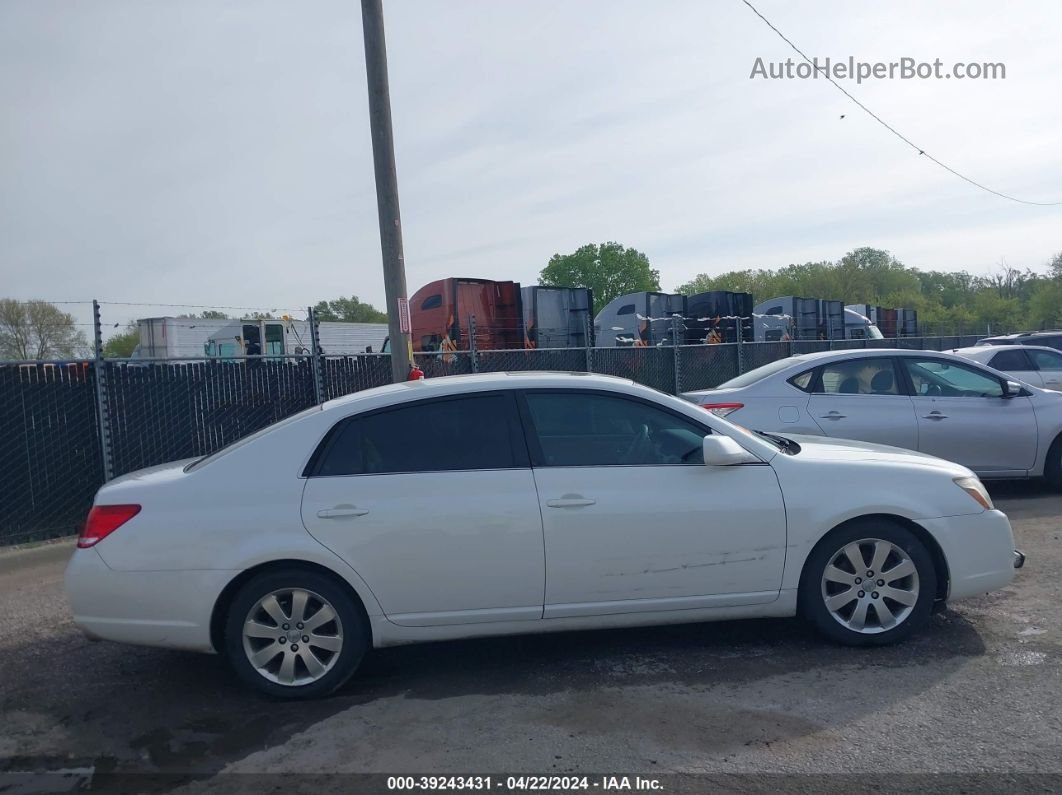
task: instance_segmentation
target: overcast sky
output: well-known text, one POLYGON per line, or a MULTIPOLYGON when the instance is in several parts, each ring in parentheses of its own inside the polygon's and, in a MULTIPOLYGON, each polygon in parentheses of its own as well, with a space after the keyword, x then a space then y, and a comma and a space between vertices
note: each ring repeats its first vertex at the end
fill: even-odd
MULTIPOLYGON (((795 54, 739 0, 578 0, 384 0, 409 293, 436 277, 473 276, 533 282, 550 256, 589 242, 616 240, 646 252, 668 290, 701 273, 837 258, 858 245, 886 248, 911 267, 986 272, 1001 260, 1038 269, 1062 247, 1062 209, 1019 205, 976 190, 911 151, 823 80, 749 80, 756 57, 778 62, 795 54)), ((301 308, 320 299, 353 293, 380 306, 384 304, 358 0, 223 2, 219 0, 0 0, 0 296, 301 308)), ((836 59, 1004 62, 1006 80, 880 80, 843 85, 927 152, 993 188, 1031 200, 1062 201, 1062 103, 1058 102, 1062 5, 1056 0, 855 3, 754 0, 762 12, 810 55, 836 59)), ((106 318, 176 313, 180 310, 107 307, 106 318)))

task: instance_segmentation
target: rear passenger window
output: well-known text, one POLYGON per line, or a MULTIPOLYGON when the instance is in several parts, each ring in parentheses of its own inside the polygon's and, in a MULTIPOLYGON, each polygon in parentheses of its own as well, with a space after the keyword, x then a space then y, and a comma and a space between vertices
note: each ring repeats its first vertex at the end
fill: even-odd
POLYGON ((832 362, 822 367, 820 380, 816 391, 823 394, 890 395, 898 395, 899 391, 893 363, 890 358, 871 358, 860 357, 852 359, 832 362))
POLYGON ((517 455, 514 444, 512 402, 511 395, 488 395, 412 404, 346 420, 326 441, 315 476, 361 475, 513 468, 524 455, 517 455))
POLYGON ((1026 357, 1026 352, 1019 347, 1014 347, 997 353, 991 360, 989 366, 1001 371, 1022 371, 1031 369, 1026 357))

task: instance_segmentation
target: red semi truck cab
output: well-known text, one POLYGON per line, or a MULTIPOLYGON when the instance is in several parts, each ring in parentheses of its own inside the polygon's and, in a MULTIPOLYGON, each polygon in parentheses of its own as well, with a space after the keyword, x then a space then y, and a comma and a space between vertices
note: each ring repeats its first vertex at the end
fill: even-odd
POLYGON ((410 299, 411 331, 413 351, 470 350, 470 325, 474 317, 477 348, 481 350, 524 348, 523 317, 520 286, 517 282, 462 278, 450 278, 432 282, 419 289, 410 299))

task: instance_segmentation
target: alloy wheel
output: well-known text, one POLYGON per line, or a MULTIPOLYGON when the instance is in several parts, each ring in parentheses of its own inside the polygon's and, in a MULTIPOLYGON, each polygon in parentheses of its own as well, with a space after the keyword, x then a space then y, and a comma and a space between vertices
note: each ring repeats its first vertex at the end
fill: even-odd
POLYGON ((895 628, 907 619, 918 601, 920 584, 917 568, 910 555, 902 548, 887 540, 866 538, 846 544, 832 556, 823 573, 821 583, 821 594, 828 612, 834 619, 848 630, 862 634, 878 634, 895 628))
POLYGON ((287 588, 271 592, 257 601, 248 613, 242 628, 243 649, 253 668, 267 680, 284 686, 302 686, 318 680, 329 672, 339 659, 344 640, 342 623, 336 610, 324 597, 307 589, 287 588))

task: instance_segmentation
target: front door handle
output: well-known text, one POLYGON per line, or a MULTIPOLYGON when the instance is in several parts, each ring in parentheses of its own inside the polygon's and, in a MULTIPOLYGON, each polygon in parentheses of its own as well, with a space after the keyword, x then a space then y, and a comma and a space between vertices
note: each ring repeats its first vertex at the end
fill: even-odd
POLYGON ((821 415, 821 419, 837 420, 841 419, 846 418, 846 415, 841 414, 836 411, 831 411, 825 415, 821 415))
POLYGON ((356 517, 365 515, 370 512, 365 509, 359 509, 352 506, 350 507, 338 507, 330 509, 325 509, 317 511, 317 518, 330 519, 356 517))
POLYGON ((948 419, 947 415, 945 415, 938 411, 933 411, 928 415, 924 415, 924 418, 930 420, 939 420, 948 419))
POLYGON ((578 497, 566 497, 558 499, 552 499, 547 501, 547 507, 558 508, 583 507, 596 504, 596 500, 578 497))

